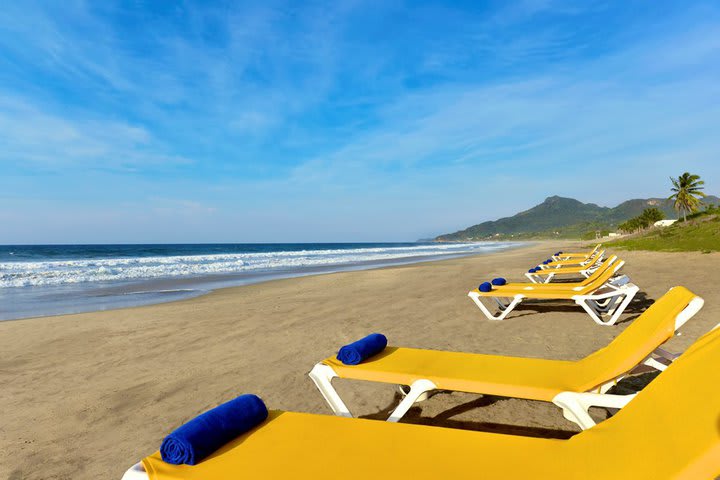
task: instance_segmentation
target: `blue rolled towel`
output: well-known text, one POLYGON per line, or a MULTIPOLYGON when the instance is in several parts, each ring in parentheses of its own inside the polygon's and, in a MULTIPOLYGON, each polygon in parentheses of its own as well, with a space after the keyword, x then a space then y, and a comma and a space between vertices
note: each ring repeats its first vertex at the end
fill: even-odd
POLYGON ((534 268, 532 268, 528 270, 528 273, 535 273, 536 271, 536 269, 534 268))
POLYGON ((387 339, 384 335, 377 333, 373 333, 363 338, 342 347, 337 354, 337 359, 346 365, 356 365, 369 358, 383 351, 387 345, 387 339))
POLYGON ((498 278, 494 278, 491 282, 492 285, 499 286, 505 285, 507 282, 505 278, 499 277, 498 278))
POLYGON ((490 282, 483 282, 478 286, 478 290, 481 292, 489 292, 492 290, 492 286, 490 282))
POLYGON ((160 448, 161 457, 164 462, 177 465, 182 464, 195 465, 227 443, 261 423, 268 417, 268 411, 262 400, 255 395, 245 394, 218 406, 200 415, 181 426, 165 437, 160 448))
POLYGON ((560 252, 557 252, 553 255, 557 256, 561 254, 563 252, 558 251, 560 252))

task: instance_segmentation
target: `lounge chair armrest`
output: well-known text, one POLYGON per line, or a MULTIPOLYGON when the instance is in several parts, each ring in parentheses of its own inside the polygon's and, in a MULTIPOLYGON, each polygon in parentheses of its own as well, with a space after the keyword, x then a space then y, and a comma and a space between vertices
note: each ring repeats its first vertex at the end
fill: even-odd
POLYGON ((596 423, 590 416, 588 412, 589 408, 596 407, 614 408, 618 409, 622 408, 630 402, 637 394, 625 395, 619 395, 603 394, 584 392, 570 392, 566 391, 560 393, 553 398, 553 403, 560 407, 563 411, 564 417, 580 426, 584 430, 593 427, 596 423))

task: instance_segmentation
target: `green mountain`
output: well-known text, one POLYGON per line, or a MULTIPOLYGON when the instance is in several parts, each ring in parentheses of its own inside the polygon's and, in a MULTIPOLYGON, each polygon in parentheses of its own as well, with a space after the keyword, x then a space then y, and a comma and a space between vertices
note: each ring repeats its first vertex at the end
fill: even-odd
MULTIPOLYGON (((589 232, 593 233, 597 230, 612 230, 620 223, 639 215, 645 208, 656 207, 665 212, 667 218, 678 218, 670 200, 659 198, 628 200, 613 208, 603 207, 590 203, 583 203, 575 199, 553 196, 536 206, 512 216, 477 224, 457 232, 436 237, 435 241, 459 241, 495 238, 566 237, 581 237, 589 232)), ((709 196, 704 199, 705 203, 720 204, 720 197, 709 196)))

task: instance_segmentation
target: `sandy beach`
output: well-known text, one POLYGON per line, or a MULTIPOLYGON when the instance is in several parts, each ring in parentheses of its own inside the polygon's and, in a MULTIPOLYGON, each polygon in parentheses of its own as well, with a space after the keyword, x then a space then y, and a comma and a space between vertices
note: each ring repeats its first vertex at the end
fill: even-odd
MULTIPOLYGON (((603 346, 620 333, 650 303, 674 285, 684 285, 707 300, 704 308, 666 348, 681 351, 720 320, 720 292, 715 285, 720 272, 720 254, 629 252, 614 252, 627 261, 624 270, 642 290, 617 326, 596 326, 580 308, 569 303, 527 303, 502 322, 488 322, 466 296, 467 290, 498 275, 521 282, 523 272, 559 246, 543 243, 507 252, 405 266, 283 280, 221 290, 193 299, 151 306, 83 314, 0 322, 0 479, 120 478, 126 468, 158 448, 164 435, 194 415, 243 393, 257 393, 272 408, 331 414, 307 374, 314 363, 336 352, 341 345, 375 331, 386 334, 391 345, 519 356, 577 360, 603 346)), ((441 393, 414 407, 405 421, 483 430, 565 438, 578 431, 553 404, 510 399, 485 398, 474 395, 441 393)), ((340 382, 338 389, 356 414, 372 417, 386 411, 397 400, 393 387, 340 382)))

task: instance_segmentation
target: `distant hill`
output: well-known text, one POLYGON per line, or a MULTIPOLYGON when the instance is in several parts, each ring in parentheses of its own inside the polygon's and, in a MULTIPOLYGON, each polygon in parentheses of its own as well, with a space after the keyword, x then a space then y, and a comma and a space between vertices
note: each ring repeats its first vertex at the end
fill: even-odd
MULTIPOLYGON (((662 198, 636 199, 626 201, 613 208, 603 207, 590 203, 583 203, 575 199, 556 196, 550 196, 540 204, 513 216, 484 222, 454 233, 437 236, 435 241, 454 241, 477 240, 500 237, 526 238, 533 237, 580 237, 589 232, 614 229, 618 224, 638 215, 646 208, 656 207, 664 211, 668 218, 676 218, 677 215, 672 206, 672 202, 662 198)), ((720 197, 709 196, 704 199, 705 203, 720 204, 720 197)))

